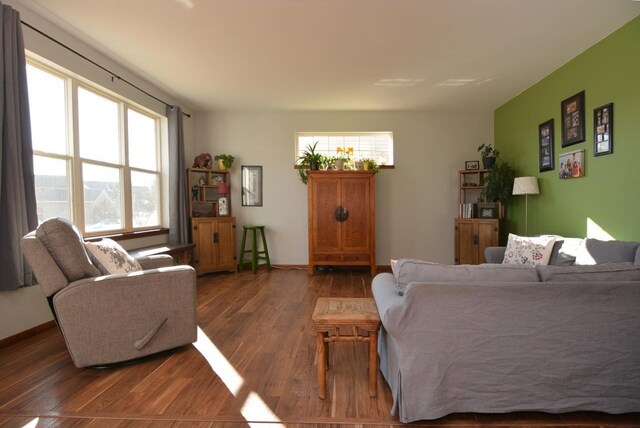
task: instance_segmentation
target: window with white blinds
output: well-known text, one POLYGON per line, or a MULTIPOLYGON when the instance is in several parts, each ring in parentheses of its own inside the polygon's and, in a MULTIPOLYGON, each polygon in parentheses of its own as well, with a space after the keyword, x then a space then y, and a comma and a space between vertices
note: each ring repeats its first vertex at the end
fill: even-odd
POLYGON ((308 147, 312 147, 317 141, 316 152, 328 156, 336 156, 341 153, 348 153, 351 159, 363 159, 367 158, 376 160, 379 165, 383 165, 390 166, 394 164, 393 153, 393 132, 339 132, 325 133, 299 132, 295 134, 295 158, 297 159, 308 147))

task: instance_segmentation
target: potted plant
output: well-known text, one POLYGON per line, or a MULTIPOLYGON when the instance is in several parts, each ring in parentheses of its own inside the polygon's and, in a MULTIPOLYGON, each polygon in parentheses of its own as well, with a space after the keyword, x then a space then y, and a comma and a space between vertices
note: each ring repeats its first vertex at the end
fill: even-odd
POLYGON ((319 170, 325 158, 321 153, 317 153, 315 152, 318 142, 316 142, 313 146, 309 145, 305 149, 300 157, 298 157, 297 162, 299 166, 298 172, 301 180, 305 185, 307 182, 307 169, 314 170, 319 170))
POLYGON ((350 157, 347 152, 341 151, 340 151, 336 157, 335 160, 335 169, 338 170, 344 170, 345 168, 345 164, 349 162, 350 158, 350 157))
POLYGON ((364 158, 362 159, 361 159, 363 167, 363 170, 368 171, 372 171, 375 173, 379 172, 379 166, 376 160, 369 158, 364 158))
POLYGON ((219 154, 214 157, 214 161, 215 159, 218 163, 218 166, 220 171, 225 171, 231 167, 235 158, 234 156, 225 154, 219 154))
POLYGON ((477 149, 481 156, 484 169, 490 169, 496 164, 496 160, 499 156, 499 151, 493 148, 491 144, 482 144, 477 149))
POLYGON ((502 161, 498 161, 483 177, 481 183, 485 187, 480 194, 481 198, 483 198, 488 202, 500 202, 504 204, 511 194, 516 173, 514 169, 506 162, 502 161))

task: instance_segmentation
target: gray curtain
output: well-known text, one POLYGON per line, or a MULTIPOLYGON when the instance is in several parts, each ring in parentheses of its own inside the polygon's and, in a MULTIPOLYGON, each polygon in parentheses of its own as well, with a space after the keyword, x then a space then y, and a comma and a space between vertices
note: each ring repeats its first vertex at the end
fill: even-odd
POLYGON ((33 157, 28 99, 24 45, 19 13, 9 6, 0 4, 1 45, 0 58, 0 123, 2 143, 0 154, 0 289, 9 290, 33 283, 33 275, 22 255, 20 245, 21 237, 38 226, 33 167, 33 157))
POLYGON ((188 226, 189 220, 188 211, 189 195, 187 187, 186 168, 184 149, 183 114, 181 108, 176 106, 168 106, 167 109, 169 144, 169 206, 170 220, 169 243, 176 244, 183 244, 189 242, 188 226))

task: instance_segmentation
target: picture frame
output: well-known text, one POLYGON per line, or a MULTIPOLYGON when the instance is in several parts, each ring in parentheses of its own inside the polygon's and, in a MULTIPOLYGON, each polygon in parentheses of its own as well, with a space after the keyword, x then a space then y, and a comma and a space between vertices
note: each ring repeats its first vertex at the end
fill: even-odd
POLYGON ((493 219, 497 218, 497 210, 495 206, 478 205, 478 218, 483 219, 493 219))
POLYGON ((593 131, 594 139, 594 156, 599 156, 613 153, 613 102, 594 109, 593 131))
POLYGON ((479 161, 477 160, 473 160, 475 161, 465 161, 465 170, 479 170, 479 161))
POLYGON ((585 176, 584 149, 583 149, 565 153, 559 155, 559 179, 566 179, 579 178, 585 176))
POLYGON ((225 216, 229 215, 227 198, 226 197, 222 197, 218 199, 218 215, 221 216, 225 216))
POLYGON ((539 172, 554 170, 554 119, 551 119, 539 125, 538 137, 539 147, 539 172))
POLYGON ((262 166, 252 165, 241 165, 242 187, 242 206, 255 207, 263 206, 263 194, 262 171, 262 166))
POLYGON ((585 91, 582 91, 566 99, 561 102, 562 137, 562 147, 565 147, 585 141, 585 112, 584 108, 585 104, 585 91))

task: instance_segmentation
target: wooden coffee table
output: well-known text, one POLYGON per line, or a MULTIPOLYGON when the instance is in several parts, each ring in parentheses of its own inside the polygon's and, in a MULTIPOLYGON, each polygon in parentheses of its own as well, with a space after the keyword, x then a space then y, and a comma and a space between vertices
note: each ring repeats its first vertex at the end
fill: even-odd
POLYGON ((369 392, 372 397, 377 395, 377 334, 380 324, 380 319, 375 302, 373 298, 331 298, 319 297, 312 318, 317 335, 318 392, 320 399, 326 398, 326 373, 328 362, 328 351, 327 347, 329 342, 369 342, 369 392), (343 330, 350 329, 351 335, 341 335, 341 326, 343 330))

